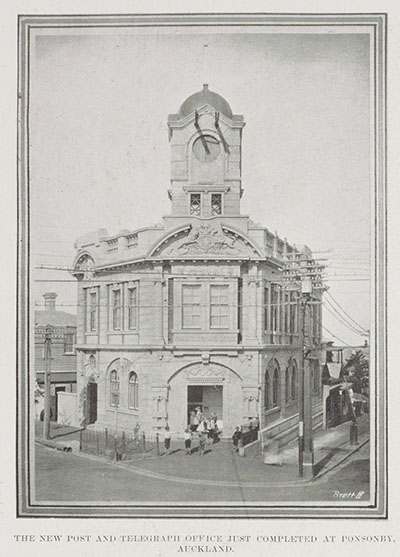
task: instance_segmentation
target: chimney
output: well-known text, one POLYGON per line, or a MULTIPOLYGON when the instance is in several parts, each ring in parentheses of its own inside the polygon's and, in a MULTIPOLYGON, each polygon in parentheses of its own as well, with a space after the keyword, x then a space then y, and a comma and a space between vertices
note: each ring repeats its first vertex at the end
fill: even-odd
POLYGON ((45 311, 55 311, 55 302, 57 295, 55 292, 48 292, 42 295, 45 301, 45 311))

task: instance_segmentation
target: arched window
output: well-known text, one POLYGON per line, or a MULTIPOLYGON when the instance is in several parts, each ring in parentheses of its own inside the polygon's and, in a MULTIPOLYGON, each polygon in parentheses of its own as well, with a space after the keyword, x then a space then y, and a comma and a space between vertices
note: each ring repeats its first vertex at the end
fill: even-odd
POLYGON ((119 397, 120 391, 120 385, 118 372, 116 370, 112 370, 110 374, 110 405, 114 407, 119 407, 119 403, 120 401, 119 397))
POLYGON ((131 409, 137 410, 138 408, 138 386, 139 388, 137 376, 135 372, 131 372, 129 375, 128 390, 128 407, 131 409))
POLYGON ((273 376, 272 397, 272 403, 273 407, 274 407, 278 406, 279 402, 279 372, 277 368, 275 368, 273 376))
POLYGON ((286 368, 285 377, 285 401, 288 403, 291 397, 291 386, 290 382, 291 378, 291 372, 292 366, 291 364, 286 368))
POLYGON ((294 400, 296 399, 297 391, 297 373, 296 366, 294 365, 292 366, 291 379, 291 399, 294 400))
POLYGON ((89 358, 89 366, 91 370, 95 370, 96 368, 96 359, 94 355, 90 355, 89 358))
POLYGON ((264 405, 265 409, 269 409, 270 405, 269 400, 270 402, 270 387, 269 372, 270 371, 266 370, 265 375, 265 380, 264 399, 264 405))

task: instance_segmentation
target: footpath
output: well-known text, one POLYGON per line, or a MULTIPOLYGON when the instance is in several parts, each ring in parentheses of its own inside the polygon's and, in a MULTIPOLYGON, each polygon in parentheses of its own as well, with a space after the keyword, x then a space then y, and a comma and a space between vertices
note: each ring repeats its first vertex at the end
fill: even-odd
MULTIPOLYGON (((205 455, 200 456, 196 440, 193 442, 193 455, 186 455, 182 441, 172 441, 171 452, 167 456, 163 450, 160 457, 125 462, 125 465, 130 467, 143 476, 195 484, 232 486, 240 484, 252 487, 271 485, 296 485, 310 482, 299 477, 298 468, 298 455, 297 440, 281 450, 282 466, 264 464, 262 455, 251 457, 242 457, 232 451, 230 442, 224 440, 206 447, 205 455)), ((350 445, 350 422, 345 423, 333 429, 317 431, 314 438, 314 445, 315 463, 323 465, 314 480, 321 477, 346 460, 369 441, 369 415, 363 415, 358 420, 358 445, 350 445)))
MULTIPOLYGON (((307 484, 311 481, 299 477, 298 468, 298 450, 296 441, 283 448, 280 453, 282 465, 264 465, 262 454, 251 457, 242 457, 232 451, 232 443, 226 439, 214 444, 207 445, 204 455, 200 455, 196 435, 194 435, 191 455, 185 455, 184 441, 172 439, 170 454, 166 454, 163 445, 159 456, 151 453, 145 456, 139 456, 129 461, 113 462, 114 466, 131 470, 135 474, 145 477, 195 485, 220 486, 232 487, 240 485, 244 487, 254 487, 300 485, 307 484)), ((314 438, 314 462, 321 467, 312 482, 317 480, 349 458, 369 441, 369 415, 364 415, 358 418, 358 445, 350 445, 350 421, 331 429, 316 431, 314 438)), ((65 446, 71 444, 75 453, 77 449, 77 431, 71 432, 55 424, 57 431, 55 443, 65 446)), ((80 454, 96 460, 103 460, 98 457, 80 454)))

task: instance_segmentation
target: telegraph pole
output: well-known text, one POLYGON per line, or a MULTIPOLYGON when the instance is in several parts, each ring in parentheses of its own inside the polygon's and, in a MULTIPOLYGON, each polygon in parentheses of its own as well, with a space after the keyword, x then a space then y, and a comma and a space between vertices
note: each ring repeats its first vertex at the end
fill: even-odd
POLYGON ((47 326, 45 334, 45 349, 46 359, 45 382, 44 405, 44 428, 43 433, 44 439, 50 439, 50 397, 51 375, 51 347, 52 329, 47 326))
POLYGON ((299 298, 300 302, 299 307, 300 311, 299 320, 299 333, 300 361, 298 383, 298 403, 299 415, 298 438, 298 451, 299 477, 313 478, 314 457, 313 438, 312 391, 312 379, 308 356, 314 346, 309 345, 310 335, 306 335, 307 309, 311 304, 318 304, 322 302, 314 299, 314 291, 321 291, 326 290, 322 283, 322 273, 325 268, 311 257, 300 258, 299 260, 294 259, 289 266, 284 269, 284 279, 292 284, 295 289, 300 289, 299 298))

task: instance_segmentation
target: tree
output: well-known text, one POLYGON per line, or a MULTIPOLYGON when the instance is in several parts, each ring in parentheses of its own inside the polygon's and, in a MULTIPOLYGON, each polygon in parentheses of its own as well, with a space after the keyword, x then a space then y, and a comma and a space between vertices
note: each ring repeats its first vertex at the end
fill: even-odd
POLYGON ((360 350, 356 350, 347 358, 343 369, 344 375, 349 376, 353 384, 353 391, 360 393, 363 387, 368 387, 369 371, 369 360, 367 356, 364 352, 360 350))

